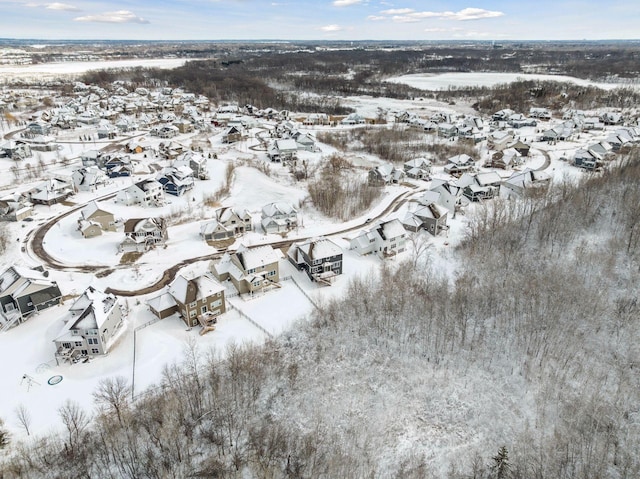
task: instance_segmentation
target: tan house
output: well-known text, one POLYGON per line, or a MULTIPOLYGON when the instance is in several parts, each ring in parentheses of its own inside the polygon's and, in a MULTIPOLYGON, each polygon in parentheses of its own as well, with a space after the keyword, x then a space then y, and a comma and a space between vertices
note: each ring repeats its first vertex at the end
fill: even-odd
POLYGON ((115 219, 114 214, 100 207, 96 201, 93 201, 85 206, 80 213, 79 226, 81 222, 89 222, 98 224, 102 231, 116 231, 115 219))
POLYGON ((102 228, 97 222, 78 220, 78 230, 82 235, 86 239, 96 237, 102 235, 102 228))
POLYGON ((254 293, 275 287, 279 287, 279 261, 283 254, 279 250, 275 250, 269 245, 255 247, 250 249, 242 245, 234 254, 226 253, 218 263, 211 265, 211 270, 215 277, 220 281, 230 280, 239 294, 254 293))

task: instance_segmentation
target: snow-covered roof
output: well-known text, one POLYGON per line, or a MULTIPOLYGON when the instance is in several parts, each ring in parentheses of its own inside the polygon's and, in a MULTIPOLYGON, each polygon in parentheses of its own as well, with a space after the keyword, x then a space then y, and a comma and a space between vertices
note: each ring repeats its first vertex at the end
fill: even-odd
POLYGON ((90 286, 84 292, 72 305, 69 310, 71 316, 63 329, 62 334, 64 334, 71 330, 77 330, 100 329, 107 320, 118 303, 117 298, 112 294, 108 294, 100 291, 90 286))
POLYGON ((282 256, 281 252, 272 248, 270 245, 265 245, 252 248, 251 249, 241 246, 236 253, 236 256, 243 267, 245 271, 258 268, 273 263, 277 263, 282 256))
MULTIPOLYGON (((322 259, 340 255, 342 252, 341 248, 332 241, 326 238, 322 237, 320 238, 312 239, 292 245, 289 255, 294 254, 296 249, 302 251, 311 259, 322 259)), ((293 257, 296 261, 297 258, 293 257)))

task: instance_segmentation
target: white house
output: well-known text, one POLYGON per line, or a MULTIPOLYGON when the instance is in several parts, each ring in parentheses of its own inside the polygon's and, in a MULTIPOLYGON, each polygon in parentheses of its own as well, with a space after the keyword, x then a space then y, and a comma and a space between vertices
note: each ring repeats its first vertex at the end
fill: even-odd
POLYGON ((88 287, 84 292, 72 305, 64 318, 65 324, 60 334, 54 341, 56 348, 55 356, 57 361, 62 360, 76 361, 81 358, 107 354, 114 341, 114 337, 123 324, 123 317, 120 305, 116 296, 99 291, 92 287, 88 287))
POLYGON ((116 201, 125 205, 160 206, 164 204, 164 193, 163 186, 159 181, 148 179, 136 183, 125 189, 120 191, 116 196, 116 201))
POLYGON ((350 241, 350 248, 361 255, 375 253, 382 258, 394 256, 406 250, 406 237, 407 233, 400 220, 394 219, 392 220, 378 223, 368 230, 364 230, 350 241))

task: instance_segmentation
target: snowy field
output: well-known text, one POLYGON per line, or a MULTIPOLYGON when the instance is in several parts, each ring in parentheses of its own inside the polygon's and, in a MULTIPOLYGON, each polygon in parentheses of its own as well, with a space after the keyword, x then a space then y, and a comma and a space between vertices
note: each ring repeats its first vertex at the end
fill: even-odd
POLYGON ((407 84, 412 87, 427 91, 445 90, 449 88, 482 87, 492 87, 499 84, 511 83, 517 81, 535 80, 542 81, 552 81, 573 83, 582 86, 593 86, 607 90, 629 86, 640 87, 639 84, 594 82, 569 76, 559 75, 512 73, 489 73, 473 72, 469 73, 463 72, 458 73, 431 74, 412 74, 389 78, 387 82, 407 84))
POLYGON ((0 79, 8 80, 10 79, 21 78, 27 81, 38 79, 42 79, 63 78, 68 79, 77 77, 86 72, 96 70, 113 69, 134 68, 138 67, 149 68, 160 68, 167 69, 176 68, 185 64, 187 60, 178 58, 162 58, 158 59, 109 60, 101 61, 75 61, 55 63, 46 63, 23 65, 0 65, 0 79))

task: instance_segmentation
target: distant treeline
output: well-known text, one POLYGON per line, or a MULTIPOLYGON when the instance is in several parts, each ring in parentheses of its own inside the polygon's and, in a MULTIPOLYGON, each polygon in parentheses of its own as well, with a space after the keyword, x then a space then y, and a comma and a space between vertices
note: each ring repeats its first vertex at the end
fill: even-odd
MULTIPOLYGON (((562 73, 583 78, 600 79, 615 77, 635 78, 640 54, 640 47, 596 44, 589 50, 559 44, 543 48, 538 44, 511 45, 504 47, 485 44, 481 46, 453 46, 424 45, 403 49, 364 49, 320 50, 306 49, 283 52, 274 47, 261 50, 236 48, 219 55, 217 59, 189 62, 183 66, 172 70, 154 69, 139 69, 122 72, 89 72, 84 77, 85 83, 102 84, 118 79, 126 79, 142 85, 164 84, 183 87, 190 91, 205 95, 215 102, 229 102, 305 112, 322 111, 331 114, 345 114, 352 111, 340 105, 334 96, 364 95, 405 99, 428 95, 422 91, 405 85, 384 82, 390 76, 413 73, 466 72, 525 72, 534 64, 538 73, 562 73)), ((457 93, 441 93, 437 96, 485 94, 486 90, 467 90, 457 93)), ((589 95, 597 99, 598 94, 589 95)))

